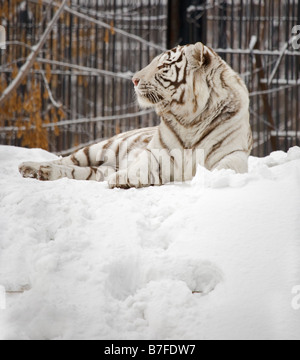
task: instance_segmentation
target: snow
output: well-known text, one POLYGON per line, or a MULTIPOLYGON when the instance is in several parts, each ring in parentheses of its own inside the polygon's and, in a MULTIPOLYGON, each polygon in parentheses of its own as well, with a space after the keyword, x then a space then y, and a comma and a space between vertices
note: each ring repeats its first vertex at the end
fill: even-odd
POLYGON ((18 164, 24 161, 48 161, 56 157, 44 151, 0 146, 0 289, 6 288, 6 309, 0 310, 0 339, 264 339, 300 339, 300 312, 296 298, 300 283, 300 148, 294 147, 287 153, 277 152, 264 159, 250 158, 250 174, 238 175, 230 171, 209 172, 200 167, 192 183, 137 190, 109 190, 106 183, 78 182, 65 179, 55 182, 41 182, 31 179, 23 179, 18 173, 18 164))

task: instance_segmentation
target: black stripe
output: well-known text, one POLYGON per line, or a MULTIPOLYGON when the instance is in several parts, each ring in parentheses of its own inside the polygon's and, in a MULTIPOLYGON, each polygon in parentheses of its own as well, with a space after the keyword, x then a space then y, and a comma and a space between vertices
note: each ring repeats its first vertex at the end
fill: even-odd
POLYGON ((89 167, 91 166, 90 151, 90 147, 86 147, 83 151, 87 159, 87 166, 89 167))
POLYGON ((164 88, 164 84, 161 82, 158 74, 154 74, 156 75, 154 77, 157 82, 164 88))
MULTIPOLYGON (((186 78, 188 62, 186 60, 186 63, 184 67, 183 79, 180 81, 178 81, 178 79, 181 68, 177 74, 177 78, 176 82, 172 83, 177 90, 181 85, 182 85, 186 83, 186 78)), ((177 66, 176 69, 178 70, 177 66)))
MULTIPOLYGON (((211 109, 208 103, 207 110, 203 112, 201 116, 204 120, 209 117, 210 114, 213 113, 214 117, 209 124, 199 140, 198 140, 194 146, 194 148, 196 147, 210 135, 221 123, 223 124, 232 119, 240 110, 240 105, 239 101, 235 102, 226 103, 224 101, 219 102, 217 107, 211 109)), ((203 122, 200 118, 199 123, 203 122)), ((195 125, 193 122, 191 125, 195 125)))
POLYGON ((209 52, 205 52, 203 56, 203 61, 202 66, 206 67, 205 68, 209 67, 212 62, 212 57, 209 52))
POLYGON ((136 139, 134 139, 130 145, 127 150, 127 153, 131 152, 132 150, 136 148, 136 146, 135 145, 141 141, 141 140, 144 136, 144 134, 140 134, 136 139))
POLYGON ((95 166, 100 167, 106 163, 103 161, 98 161, 99 162, 95 164, 97 165, 95 166))
POLYGON ((222 119, 219 115, 219 117, 213 120, 212 122, 201 135, 200 139, 193 145, 193 149, 197 148, 215 129, 219 127, 222 121, 222 119))
MULTIPOLYGON (((156 161, 158 165, 159 176, 160 184, 161 186, 162 184, 162 180, 160 170, 161 172, 161 167, 160 162, 154 155, 150 149, 146 149, 146 151, 150 153, 150 163, 152 158, 154 158, 156 161)), ((152 172, 151 170, 148 174, 148 185, 155 185, 153 184, 151 184, 151 174, 154 179, 155 177, 152 172)), ((154 183, 154 181, 152 182, 154 183)))
POLYGON ((158 133, 159 135, 159 140, 161 144, 163 149, 167 149, 170 153, 170 150, 168 146, 164 141, 162 137, 162 135, 160 130, 160 128, 158 133))
POLYGON ((225 80, 225 73, 229 71, 226 69, 220 74, 220 80, 222 88, 226 89, 227 87, 228 89, 228 86, 225 80))
POLYGON ((163 184, 162 177, 162 173, 161 164, 159 160, 158 164, 159 168, 158 170, 159 174, 159 185, 161 186, 163 184))
MULTIPOLYGON (((166 119, 161 118, 163 119, 162 120, 168 128, 174 135, 182 147, 185 148, 185 145, 183 141, 177 133, 171 123, 166 119)), ((172 116, 174 116, 173 113, 172 116)))
POLYGON ((80 163, 78 159, 77 159, 75 154, 74 153, 71 157, 71 161, 73 162, 75 166, 80 166, 80 163))
POLYGON ((232 137, 232 135, 242 129, 239 127, 231 131, 227 134, 211 148, 211 150, 206 157, 206 161, 209 161, 209 157, 210 159, 220 148, 224 143, 227 140, 231 137, 232 137))
POLYGON ((117 148, 115 152, 116 163, 115 165, 117 170, 121 169, 120 168, 120 146, 121 142, 119 142, 117 148))
POLYGON ((90 168, 90 173, 87 179, 85 180, 89 181, 92 177, 94 172, 92 168, 90 168))
POLYGON ((103 147, 104 150, 108 150, 106 149, 110 148, 110 146, 114 143, 115 139, 114 138, 110 138, 112 139, 109 139, 105 145, 103 147))
POLYGON ((178 105, 182 105, 186 104, 184 102, 185 91, 186 92, 185 88, 183 89, 182 90, 179 100, 173 99, 171 102, 171 107, 175 102, 178 105))

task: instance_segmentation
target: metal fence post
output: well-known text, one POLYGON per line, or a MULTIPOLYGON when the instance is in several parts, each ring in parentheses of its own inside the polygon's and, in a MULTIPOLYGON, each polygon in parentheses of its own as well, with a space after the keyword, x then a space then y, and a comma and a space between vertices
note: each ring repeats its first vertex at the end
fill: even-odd
POLYGON ((171 48, 177 45, 183 45, 200 41, 206 44, 206 0, 168 0, 168 48, 171 48))

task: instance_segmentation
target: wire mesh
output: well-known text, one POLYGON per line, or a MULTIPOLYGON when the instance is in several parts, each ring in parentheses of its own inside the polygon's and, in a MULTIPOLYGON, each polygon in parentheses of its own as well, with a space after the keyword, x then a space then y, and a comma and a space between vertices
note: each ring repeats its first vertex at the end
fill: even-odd
POLYGON ((250 91, 251 105, 251 120, 254 136, 253 155, 264 156, 275 150, 288 150, 291 146, 300 145, 300 51, 300 2, 295 0, 195 0, 188 1, 187 24, 190 42, 203 41, 218 52, 244 79, 250 91))
MULTIPOLYGON (((132 74, 149 63, 151 59, 161 52, 166 47, 167 17, 166 0, 96 0, 89 1, 71 0, 53 30, 34 66, 10 103, 0 111, 0 144, 38 146, 57 153, 65 154, 86 144, 110 137, 124 131, 157 124, 158 120, 154 113, 148 111, 140 112, 137 106, 131 81, 132 74)), ((7 31, 7 50, 0 50, 0 95, 7 84, 11 82, 38 41, 55 12, 59 2, 44 0, 30 0, 26 1, 14 0, 0 0, 0 21, 7 31)))

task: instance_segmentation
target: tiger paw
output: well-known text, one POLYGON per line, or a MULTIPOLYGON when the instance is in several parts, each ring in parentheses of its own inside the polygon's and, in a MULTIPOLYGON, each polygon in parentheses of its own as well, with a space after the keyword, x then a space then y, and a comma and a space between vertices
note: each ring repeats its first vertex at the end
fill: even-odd
POLYGON ((129 181, 127 171, 120 171, 116 173, 115 173, 109 177, 108 182, 109 188, 112 189, 117 188, 124 189, 128 189, 132 187, 129 185, 129 181))
POLYGON ((49 181, 56 180, 62 177, 58 167, 52 164, 43 163, 39 163, 27 162, 29 163, 24 163, 19 166, 19 171, 24 178, 32 178, 37 179, 41 181, 49 181))
POLYGON ((127 170, 123 171, 120 171, 110 176, 108 180, 108 184, 110 189, 116 188, 125 189, 135 188, 139 188, 143 187, 143 186, 140 180, 136 177, 129 176, 129 174, 127 170))
POLYGON ((27 163, 22 163, 19 167, 19 171, 21 175, 25 178, 33 178, 38 179, 38 173, 40 166, 40 164, 32 162, 25 162, 27 163))
POLYGON ((41 165, 38 172, 38 180, 43 181, 47 181, 56 180, 56 177, 53 176, 53 170, 52 166, 48 165, 41 165))

